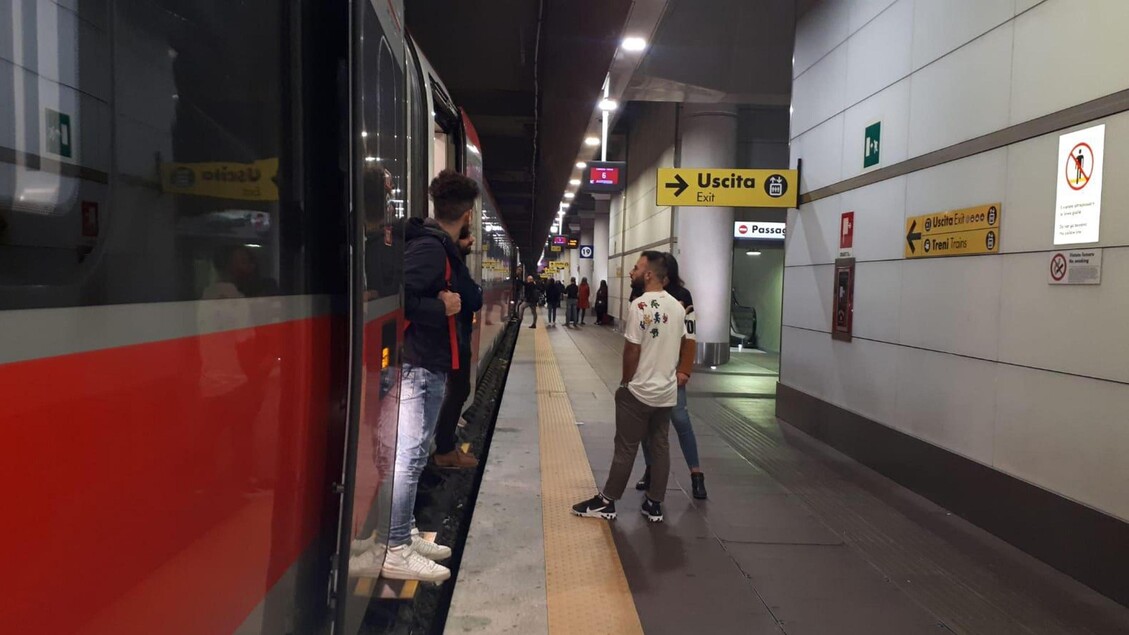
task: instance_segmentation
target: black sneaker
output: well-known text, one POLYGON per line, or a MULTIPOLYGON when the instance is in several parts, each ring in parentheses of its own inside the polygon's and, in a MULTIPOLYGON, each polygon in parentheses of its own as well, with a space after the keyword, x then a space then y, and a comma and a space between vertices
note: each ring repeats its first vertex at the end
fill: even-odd
POLYGON ((650 523, 658 523, 663 522, 663 516, 662 505, 660 502, 651 500, 649 497, 645 497, 644 503, 641 508, 641 512, 647 519, 650 523))
POLYGON ((691 473, 692 485, 692 494, 695 499, 707 499, 707 492, 704 483, 704 474, 700 473, 691 473))
POLYGON ((572 512, 575 516, 613 520, 616 518, 615 502, 604 498, 602 494, 598 494, 590 499, 577 504, 572 507, 572 512))
POLYGON ((536 324, 533 324, 527 328, 534 329, 536 328, 536 324))
POLYGON ((647 467, 642 478, 635 484, 635 489, 639 491, 644 491, 650 488, 650 471, 649 467, 647 467))

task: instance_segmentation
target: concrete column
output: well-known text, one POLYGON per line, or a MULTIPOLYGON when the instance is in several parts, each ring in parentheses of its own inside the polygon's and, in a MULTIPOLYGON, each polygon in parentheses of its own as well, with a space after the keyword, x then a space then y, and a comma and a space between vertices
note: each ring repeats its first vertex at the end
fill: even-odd
MULTIPOLYGON (((579 249, 576 249, 579 267, 578 282, 583 277, 588 277, 590 285, 594 288, 599 285, 597 281, 594 285, 592 281, 594 274, 594 262, 595 258, 589 259, 580 259, 579 249)), ((589 245, 593 244, 593 230, 587 229, 582 229, 580 241, 580 245, 589 245)))
POLYGON ((608 279, 609 262, 608 262, 610 243, 609 229, 610 199, 596 199, 596 213, 593 234, 593 243, 594 248, 593 269, 591 280, 594 289, 598 289, 600 281, 608 279))
MULTIPOLYGON (((697 320, 697 364, 720 365, 728 362, 730 355, 729 344, 730 322, 733 228, 733 208, 711 207, 679 207, 676 216, 677 255, 680 265, 681 275, 694 297, 697 320)), ((722 104, 683 104, 680 118, 681 168, 737 168, 737 106, 722 104)))

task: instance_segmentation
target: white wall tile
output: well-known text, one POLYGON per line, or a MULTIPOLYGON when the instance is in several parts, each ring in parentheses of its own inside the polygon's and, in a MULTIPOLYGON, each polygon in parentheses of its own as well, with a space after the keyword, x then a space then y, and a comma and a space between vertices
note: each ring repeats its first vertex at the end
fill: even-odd
POLYGON ((913 157, 1005 128, 1008 122, 1011 66, 1012 23, 1008 23, 915 73, 911 79, 909 154, 913 157))
MULTIPOLYGON (((854 295, 853 335, 859 337, 893 343, 897 343, 899 336, 899 318, 902 281, 902 264, 899 260, 885 262, 857 262, 854 295)), ((829 267, 827 275, 826 304, 828 308, 827 324, 830 324, 833 267, 829 267)))
POLYGON ((834 267, 830 265, 788 268, 784 274, 784 298, 782 324, 800 328, 829 332, 832 323, 831 308, 834 267))
POLYGON ((992 465, 995 419, 995 378, 997 364, 946 354, 901 347, 899 354, 896 419, 902 430, 916 437, 986 465, 992 465))
MULTIPOLYGON (((1006 203, 1007 163, 1008 153, 1006 148, 976 155, 908 175, 906 203, 906 217, 946 211, 989 203, 1006 203)), ((1009 208, 1004 204, 1001 227, 1007 228, 1009 208)), ((1006 245, 1006 232, 1003 237, 1006 245)))
POLYGON ((910 79, 906 78, 848 109, 845 114, 843 131, 842 168, 842 179, 849 179, 866 171, 878 169, 905 161, 908 157, 909 122, 910 118, 910 79), (880 163, 865 170, 863 166, 865 134, 866 127, 877 121, 881 121, 880 163))
POLYGON ((992 360, 996 359, 998 342, 1002 256, 981 256, 904 261, 900 317, 900 344, 992 360))
POLYGON ((1015 19, 1014 67, 1010 124, 1019 123, 1106 95, 1129 88, 1129 75, 1123 62, 1129 58, 1129 39, 1126 35, 1126 26, 1129 22, 1129 3, 1122 0, 1052 0, 1044 3, 1015 19))
MULTIPOLYGON (((873 260, 898 259, 903 257, 904 225, 907 176, 901 176, 841 194, 842 211, 855 211, 853 243, 855 258, 860 261, 873 260)), ((831 247, 838 249, 837 235, 831 247)))
POLYGON ((895 0, 851 0, 849 4, 849 31, 853 34, 876 17, 883 11, 893 4, 895 0))
POLYGON ((999 367, 997 377, 997 414, 995 448, 995 465, 998 469, 1129 522, 1129 498, 1124 491, 1129 479, 1129 427, 1126 423, 1126 414, 1129 410, 1129 386, 1004 365, 999 367))
POLYGON ((910 74, 911 42, 913 34, 914 0, 899 0, 896 4, 886 10, 848 39, 847 44, 846 105, 853 105, 873 95, 906 77, 910 74))
POLYGON ((840 0, 826 0, 813 6, 797 25, 795 39, 793 73, 794 78, 803 73, 846 39, 848 35, 848 22, 849 8, 847 3, 840 0))
POLYGON ((1129 312, 1129 249, 1106 249, 1103 255, 1102 283, 1098 285, 1050 285, 1047 280, 1052 252, 1004 255, 999 353, 1001 361, 1076 374, 1129 382, 1129 330, 1125 327, 1129 312))
POLYGON ((831 264, 838 255, 838 240, 840 219, 842 210, 840 196, 836 195, 804 205, 800 210, 790 210, 788 219, 785 263, 786 267, 816 264, 831 264))
POLYGON ((896 426, 896 404, 898 347, 859 339, 849 343, 834 341, 828 333, 808 331, 785 326, 783 330, 781 382, 818 398, 886 425, 896 426))
POLYGON ((837 48, 793 82, 791 128, 790 133, 794 137, 822 123, 833 116, 843 111, 847 105, 846 98, 847 46, 837 48))
POLYGON ((795 166, 798 158, 804 160, 801 188, 801 192, 806 192, 839 182, 842 178, 844 115, 838 115, 821 125, 805 133, 791 142, 791 165, 795 166))
POLYGON ((917 0, 914 19, 913 38, 913 69, 918 69, 962 46, 1014 17, 1014 0, 917 0))

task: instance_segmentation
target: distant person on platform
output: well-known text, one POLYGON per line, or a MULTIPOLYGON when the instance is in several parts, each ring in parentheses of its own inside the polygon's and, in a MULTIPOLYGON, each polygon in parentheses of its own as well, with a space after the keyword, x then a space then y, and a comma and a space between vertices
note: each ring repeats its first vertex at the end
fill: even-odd
MULTIPOLYGON (((680 278, 678 261, 671 253, 665 254, 667 269, 667 278, 665 290, 679 301, 686 311, 686 344, 681 352, 677 374, 678 383, 677 402, 670 415, 671 423, 677 433, 680 446, 691 474, 692 496, 697 499, 707 499, 707 493, 704 482, 704 475, 700 467, 696 438, 688 410, 686 387, 691 375, 696 349, 696 316, 692 295, 680 278)), ((649 490, 651 479, 651 454, 648 440, 644 439, 642 449, 647 468, 642 479, 635 486, 637 490, 649 490)))
POLYGON ((538 285, 532 275, 527 275, 523 290, 524 299, 518 317, 519 323, 523 321, 525 316, 525 312, 527 308, 532 312, 533 321, 529 328, 536 328, 538 316, 537 308, 540 290, 538 285))
POLYGON ((604 325, 608 312, 608 288, 606 280, 601 280, 600 285, 597 291, 594 309, 596 314, 597 324, 604 325))
POLYGON ((579 288, 574 277, 570 277, 570 284, 565 288, 566 308, 566 327, 571 325, 576 327, 578 318, 578 308, 579 288))
POLYGON ((545 288, 545 294, 547 306, 547 324, 554 326, 556 325, 557 312, 560 305, 562 293, 562 286, 551 276, 547 281, 545 288))
POLYGON ((584 517, 611 519, 616 517, 615 502, 622 497, 628 483, 640 442, 646 438, 649 442, 652 461, 650 485, 640 512, 651 522, 663 522, 662 503, 665 497, 670 463, 668 434, 671 408, 677 404, 678 366, 681 352, 687 340, 684 310, 680 302, 663 289, 667 274, 664 253, 645 250, 630 273, 632 286, 643 292, 630 306, 624 319, 625 338, 621 384, 615 395, 615 413, 616 421, 615 452, 609 475, 602 491, 572 507, 573 514, 584 517))
POLYGON ((388 579, 438 582, 450 578, 450 570, 436 562, 451 557, 451 548, 423 540, 415 527, 414 511, 419 478, 425 468, 445 394, 448 375, 461 367, 457 318, 462 309, 462 299, 458 291, 464 284, 465 267, 457 241, 469 224, 479 190, 475 181, 452 170, 444 170, 431 183, 429 188, 438 227, 430 226, 417 218, 410 219, 405 230, 403 293, 405 327, 402 351, 402 375, 390 525, 381 575, 388 579))
MULTIPOLYGON (((457 317, 459 354, 460 358, 459 368, 450 372, 447 377, 445 398, 439 412, 435 441, 437 450, 432 457, 437 467, 448 469, 468 469, 477 467, 480 461, 471 453, 465 452, 458 446, 457 431, 463 407, 471 391, 472 342, 474 314, 483 307, 483 296, 481 288, 472 278, 469 271, 464 264, 459 276, 458 292, 462 301, 462 308, 457 317)), ((456 243, 464 260, 472 252, 475 239, 467 227, 456 243)))
POLYGON ((585 325, 586 313, 590 307, 591 291, 587 278, 583 277, 578 289, 578 305, 580 325, 585 325))

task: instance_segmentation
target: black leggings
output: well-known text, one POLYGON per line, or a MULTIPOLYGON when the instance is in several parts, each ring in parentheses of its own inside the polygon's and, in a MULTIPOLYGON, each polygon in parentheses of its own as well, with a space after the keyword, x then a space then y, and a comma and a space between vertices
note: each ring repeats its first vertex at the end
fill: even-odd
POLYGON ((455 371, 449 371, 446 383, 446 393, 439 413, 435 438, 438 454, 446 454, 451 452, 455 449, 457 440, 456 434, 463 407, 470 393, 471 362, 468 358, 460 360, 460 369, 455 371))

